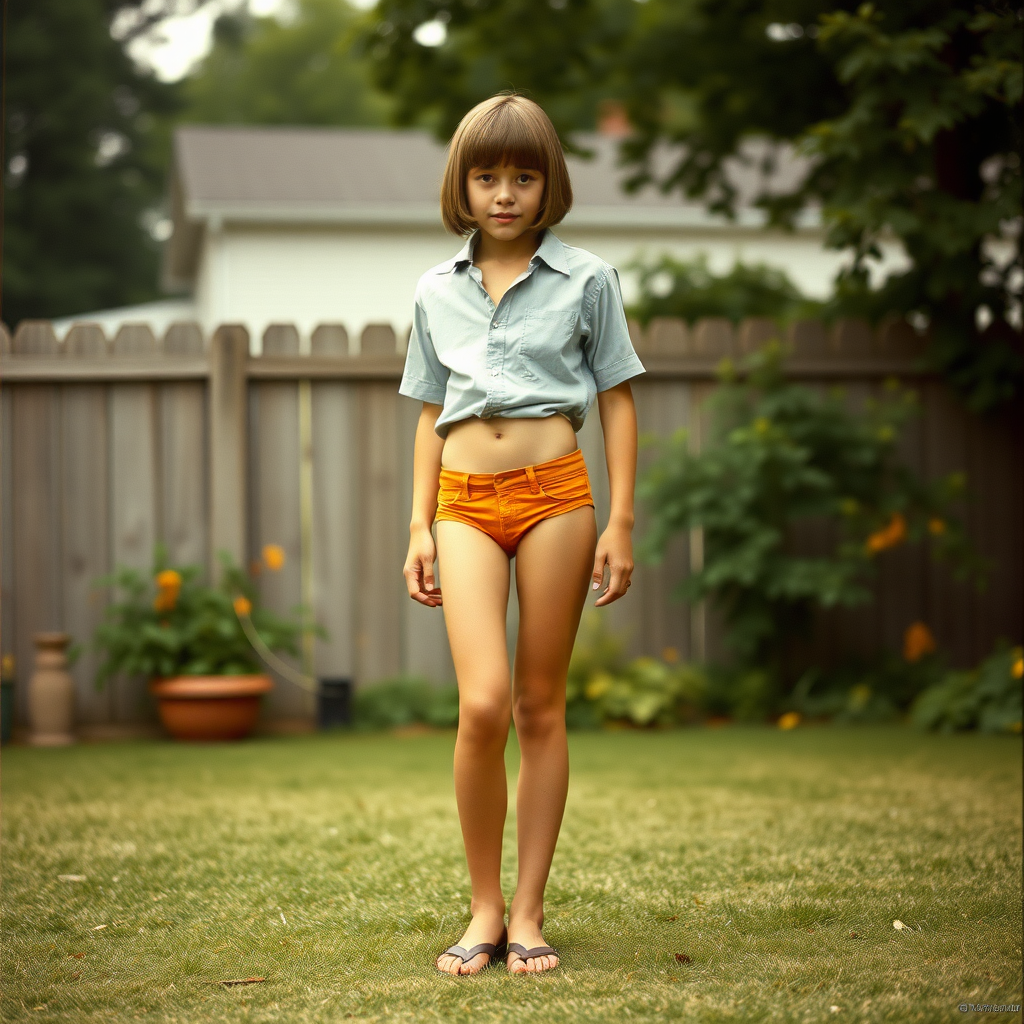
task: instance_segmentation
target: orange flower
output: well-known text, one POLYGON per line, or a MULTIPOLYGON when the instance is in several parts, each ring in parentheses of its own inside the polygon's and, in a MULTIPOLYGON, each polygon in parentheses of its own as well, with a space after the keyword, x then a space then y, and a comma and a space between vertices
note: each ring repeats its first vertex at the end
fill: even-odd
POLYGON ((673 663, 679 660, 679 652, 677 648, 670 646, 666 646, 662 652, 662 657, 666 662, 673 663))
POLYGON ((279 570, 285 564, 285 551, 281 546, 273 544, 266 544, 263 549, 263 559, 268 568, 272 570, 279 570))
POLYGON ((247 616, 251 613, 252 607, 251 602, 245 597, 240 595, 235 598, 233 603, 235 612, 239 616, 247 616))
POLYGON ((906 522, 904 516, 897 511, 886 526, 870 535, 865 542, 866 549, 869 553, 874 554, 898 544, 904 540, 906 535, 906 522))
POLYGON ((781 715, 778 720, 777 724, 780 729, 787 730, 793 729, 799 724, 801 717, 798 712, 792 711, 781 715))
POLYGON ((1018 679, 1024 678, 1024 651, 1019 647, 1014 649, 1012 653, 1014 658, 1011 670, 1012 677, 1018 679))
POLYGON ((168 569, 159 573, 156 577, 156 581, 161 590, 179 590, 182 582, 180 574, 176 571, 172 569, 168 569))
POLYGON ((936 649, 936 643, 933 635, 928 627, 922 622, 918 621, 909 626, 904 635, 904 659, 909 662, 915 662, 936 649))
POLYGON ((165 612, 172 611, 176 605, 177 595, 177 590, 162 589, 157 595, 154 600, 153 605, 154 609, 159 612, 165 612))
POLYGON ((930 533, 936 536, 940 535, 946 532, 947 526, 944 520, 937 517, 932 517, 928 523, 928 529, 930 533))

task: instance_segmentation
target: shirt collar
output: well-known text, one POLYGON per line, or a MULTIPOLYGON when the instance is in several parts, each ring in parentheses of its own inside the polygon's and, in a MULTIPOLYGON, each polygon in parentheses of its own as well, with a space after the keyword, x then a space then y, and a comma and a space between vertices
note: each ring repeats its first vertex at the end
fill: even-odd
MULTIPOLYGON (((554 270, 568 276, 570 273, 564 244, 547 228, 543 233, 540 245, 531 259, 531 263, 538 259, 554 270)), ((471 264, 476 243, 481 229, 476 229, 468 238, 459 254, 445 265, 446 270, 454 270, 465 264, 471 264)))

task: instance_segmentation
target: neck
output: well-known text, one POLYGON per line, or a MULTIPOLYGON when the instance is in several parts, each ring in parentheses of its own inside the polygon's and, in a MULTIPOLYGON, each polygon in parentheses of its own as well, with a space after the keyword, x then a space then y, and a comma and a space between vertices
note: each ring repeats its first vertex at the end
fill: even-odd
POLYGON ((493 260, 501 262, 512 262, 531 258, 540 244, 541 231, 526 231, 514 239, 508 240, 496 239, 481 228, 473 252, 474 263, 483 260, 493 260))

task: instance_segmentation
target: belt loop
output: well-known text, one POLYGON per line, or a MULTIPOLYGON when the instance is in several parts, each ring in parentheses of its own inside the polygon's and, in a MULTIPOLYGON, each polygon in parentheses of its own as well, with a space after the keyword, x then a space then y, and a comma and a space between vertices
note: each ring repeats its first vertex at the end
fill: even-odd
POLYGON ((460 493, 462 498, 467 501, 470 499, 469 484, 469 473, 461 473, 461 488, 460 493))
POLYGON ((533 465, 529 465, 525 467, 525 471, 529 480, 531 492, 535 494, 540 490, 533 465))

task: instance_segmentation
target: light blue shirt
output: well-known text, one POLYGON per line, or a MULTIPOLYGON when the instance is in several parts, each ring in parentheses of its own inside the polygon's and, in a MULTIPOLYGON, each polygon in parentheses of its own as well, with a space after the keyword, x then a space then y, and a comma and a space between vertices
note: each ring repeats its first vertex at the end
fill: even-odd
POLYGON ((561 412, 578 432, 598 393, 646 371, 630 341, 616 269, 587 250, 565 244, 547 229, 526 271, 513 282, 496 306, 484 288, 480 269, 471 265, 478 231, 470 236, 460 254, 422 274, 416 289, 413 322, 399 394, 444 407, 435 424, 436 434, 446 438, 450 424, 473 415, 486 419, 495 416, 539 418, 561 412))

